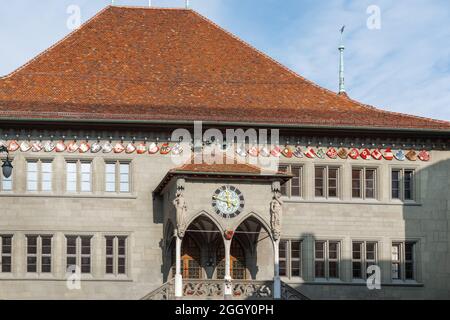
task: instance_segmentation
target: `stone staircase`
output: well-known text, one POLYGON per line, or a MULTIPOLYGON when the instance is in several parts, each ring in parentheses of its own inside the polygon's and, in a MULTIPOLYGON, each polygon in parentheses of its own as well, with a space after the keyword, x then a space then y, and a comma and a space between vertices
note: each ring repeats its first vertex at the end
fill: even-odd
MULTIPOLYGON (((224 300, 224 280, 198 279, 183 280, 183 300, 224 300)), ((273 281, 247 280, 233 280, 233 300, 273 300, 273 281)), ((174 280, 171 279, 142 298, 142 300, 171 300, 175 299, 174 280)), ((297 290, 286 283, 281 282, 281 300, 310 300, 297 290)))

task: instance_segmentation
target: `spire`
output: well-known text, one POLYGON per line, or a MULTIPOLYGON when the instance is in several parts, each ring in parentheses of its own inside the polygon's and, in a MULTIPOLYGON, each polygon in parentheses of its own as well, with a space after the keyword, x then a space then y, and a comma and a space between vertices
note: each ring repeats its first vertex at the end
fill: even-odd
POLYGON ((185 6, 187 10, 189 7, 189 0, 185 0, 185 6))
POLYGON ((343 33, 345 29, 345 25, 340 29, 341 35, 340 45, 338 49, 340 51, 340 55, 339 74, 339 94, 346 94, 344 80, 344 52, 345 48, 343 42, 343 33))

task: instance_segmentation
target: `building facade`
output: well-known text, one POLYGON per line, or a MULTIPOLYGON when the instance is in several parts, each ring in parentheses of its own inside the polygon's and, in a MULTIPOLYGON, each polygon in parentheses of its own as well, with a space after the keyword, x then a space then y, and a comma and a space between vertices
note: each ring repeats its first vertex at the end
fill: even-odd
POLYGON ((351 100, 345 93, 337 94, 321 88, 289 70, 191 10, 120 7, 107 7, 83 26, 11 74, 0 79, 0 140, 14 167, 10 177, 0 176, 0 299, 124 299, 211 298, 254 299, 258 298, 335 299, 450 299, 449 221, 450 217, 450 123, 384 111, 351 100), (369 288, 367 278, 380 280, 380 288, 369 288), (219 140, 233 129, 232 139, 219 140), (263 144, 267 130, 270 143, 263 144), (240 128, 246 140, 239 140, 240 128), (215 158, 221 150, 227 155, 215 158), (272 161, 267 170, 264 161, 272 161))

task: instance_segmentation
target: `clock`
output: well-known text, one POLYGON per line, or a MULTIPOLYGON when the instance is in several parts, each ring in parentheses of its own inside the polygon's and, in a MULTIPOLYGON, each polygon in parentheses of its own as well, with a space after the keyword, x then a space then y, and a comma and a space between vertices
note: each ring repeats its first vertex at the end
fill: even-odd
POLYGON ((240 190, 233 186, 226 185, 219 188, 215 191, 212 197, 212 204, 213 208, 217 214, 225 218, 233 218, 240 214, 244 207, 244 197, 240 190))

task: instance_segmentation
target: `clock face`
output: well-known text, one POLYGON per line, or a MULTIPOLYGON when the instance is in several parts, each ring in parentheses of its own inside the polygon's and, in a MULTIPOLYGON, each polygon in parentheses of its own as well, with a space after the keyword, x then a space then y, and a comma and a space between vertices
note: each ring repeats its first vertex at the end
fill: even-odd
POLYGON ((241 213, 244 207, 244 197, 240 190, 233 186, 222 186, 215 191, 212 197, 212 205, 217 214, 225 218, 231 218, 235 217, 241 213))

